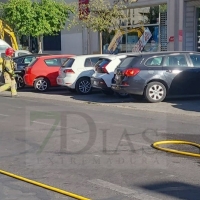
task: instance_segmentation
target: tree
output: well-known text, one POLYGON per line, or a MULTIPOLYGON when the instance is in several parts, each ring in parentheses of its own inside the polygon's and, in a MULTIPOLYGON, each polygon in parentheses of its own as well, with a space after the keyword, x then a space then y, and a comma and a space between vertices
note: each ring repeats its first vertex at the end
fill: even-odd
POLYGON ((39 53, 42 53, 42 37, 48 35, 56 35, 60 31, 65 28, 66 21, 69 19, 70 14, 74 12, 72 5, 67 4, 63 1, 45 0, 36 1, 26 0, 10 0, 2 5, 3 9, 2 16, 3 20, 11 26, 18 35, 23 35, 37 37, 39 46, 39 53))
POLYGON ((68 28, 70 28, 73 26, 80 25, 92 31, 101 33, 100 34, 100 51, 102 54, 102 32, 114 30, 119 29, 119 21, 127 18, 124 11, 126 8, 125 4, 118 2, 117 3, 112 5, 109 1, 105 0, 89 0, 91 1, 87 4, 80 4, 76 6, 77 14, 75 15, 74 16, 69 25, 68 28))

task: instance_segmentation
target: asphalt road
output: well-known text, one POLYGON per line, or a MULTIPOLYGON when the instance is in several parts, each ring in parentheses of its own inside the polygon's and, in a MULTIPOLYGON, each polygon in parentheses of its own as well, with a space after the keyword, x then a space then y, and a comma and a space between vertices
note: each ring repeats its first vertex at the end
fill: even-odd
MULTIPOLYGON (((173 108, 171 103, 154 104, 136 103, 130 106, 130 100, 126 100, 125 107, 121 106, 124 100, 115 99, 115 106, 109 106, 96 102, 91 97, 90 101, 82 99, 81 103, 76 103, 80 96, 71 97, 63 95, 49 94, 38 94, 27 92, 21 92, 21 97, 14 99, 10 98, 7 93, 0 96, 0 169, 4 170, 53 186, 96 200, 177 200, 181 199, 188 200, 199 200, 200 192, 199 176, 200 163, 198 158, 185 157, 166 153, 153 149, 150 145, 156 141, 170 139, 186 140, 200 143, 199 130, 199 109, 186 111, 179 108, 173 108)), ((16 199, 43 200, 72 199, 67 197, 11 178, 0 174, 0 199, 16 199)), ((183 100, 188 108, 198 105, 198 100, 183 100)), ((194 148, 185 146, 178 149, 199 152, 194 148)), ((175 102, 180 105, 180 100, 175 102)))

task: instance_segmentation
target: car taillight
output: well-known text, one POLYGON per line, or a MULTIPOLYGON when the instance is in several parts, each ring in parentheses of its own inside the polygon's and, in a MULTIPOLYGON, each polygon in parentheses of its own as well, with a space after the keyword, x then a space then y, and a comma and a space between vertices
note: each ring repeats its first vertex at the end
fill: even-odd
POLYGON ((109 74, 106 68, 106 66, 109 64, 104 64, 106 65, 102 66, 102 71, 105 73, 109 74))
POLYGON ((140 71, 140 69, 134 68, 130 68, 132 69, 127 69, 124 71, 124 75, 128 77, 131 76, 136 76, 140 71))
POLYGON ((76 73, 71 69, 66 69, 65 68, 64 73, 76 73))

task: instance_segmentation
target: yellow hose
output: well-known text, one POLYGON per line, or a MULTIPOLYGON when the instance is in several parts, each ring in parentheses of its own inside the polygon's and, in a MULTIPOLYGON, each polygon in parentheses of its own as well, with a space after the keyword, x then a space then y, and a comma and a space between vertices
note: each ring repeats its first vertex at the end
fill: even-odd
POLYGON ((165 141, 159 141, 152 144, 152 146, 156 149, 167 152, 179 154, 189 156, 195 157, 199 157, 200 159, 200 154, 189 152, 181 151, 168 148, 164 148, 159 146, 159 145, 168 144, 179 144, 190 145, 196 147, 200 149, 200 144, 195 143, 186 141, 176 140, 167 140, 165 141))
POLYGON ((1 170, 0 169, 0 173, 22 181, 38 186, 52 191, 65 195, 71 197, 75 199, 82 200, 92 200, 78 195, 76 195, 76 194, 65 191, 58 188, 53 187, 39 182, 37 182, 33 180, 28 179, 14 174, 1 170))

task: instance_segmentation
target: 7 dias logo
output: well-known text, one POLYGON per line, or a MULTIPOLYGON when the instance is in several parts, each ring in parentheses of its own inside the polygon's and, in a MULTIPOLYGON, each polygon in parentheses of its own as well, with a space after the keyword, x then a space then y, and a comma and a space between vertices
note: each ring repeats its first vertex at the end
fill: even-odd
POLYGON ((72 155, 83 154, 87 154, 91 149, 100 152, 105 155, 119 155, 120 152, 126 151, 132 154, 136 153, 135 144, 138 145, 131 137, 137 134, 141 136, 146 143, 144 148, 140 149, 141 150, 147 155, 156 153, 151 151, 147 147, 151 148, 150 146, 154 139, 148 139, 148 134, 153 135, 156 137, 158 136, 157 132, 153 130, 146 130, 141 133, 132 133, 128 132, 125 128, 121 127, 118 132, 115 133, 115 138, 110 134, 109 129, 104 129, 100 128, 98 132, 94 119, 87 114, 79 112, 61 111, 53 111, 49 112, 41 111, 29 111, 30 116, 29 121, 33 133, 27 131, 27 137, 33 138, 38 141, 38 138, 40 138, 39 144, 40 144, 37 148, 37 154, 41 154, 45 149, 48 149, 48 144, 50 148, 55 147, 54 151, 58 151, 58 148, 60 148, 60 152, 65 152, 63 153, 72 155), (72 143, 74 142, 78 145, 76 146, 72 143), (76 128, 79 124, 80 129, 76 128), (70 124, 70 120, 72 121, 70 124))
MULTIPOLYGON (((91 116, 86 113, 80 112, 58 110, 57 106, 54 107, 42 106, 40 107, 31 107, 27 108, 26 123, 26 139, 25 148, 27 153, 25 157, 27 167, 40 169, 46 167, 52 169, 56 169, 60 168, 65 169, 100 169, 104 168, 109 169, 128 169, 137 168, 141 169, 141 165, 145 169, 150 167, 166 168, 167 166, 166 160, 158 154, 162 153, 151 147, 151 144, 161 137, 160 132, 155 130, 143 129, 137 132, 137 128, 129 126, 116 124, 109 123, 105 118, 102 123, 99 115, 91 116)), ((158 119, 154 122, 159 123, 158 119)))

